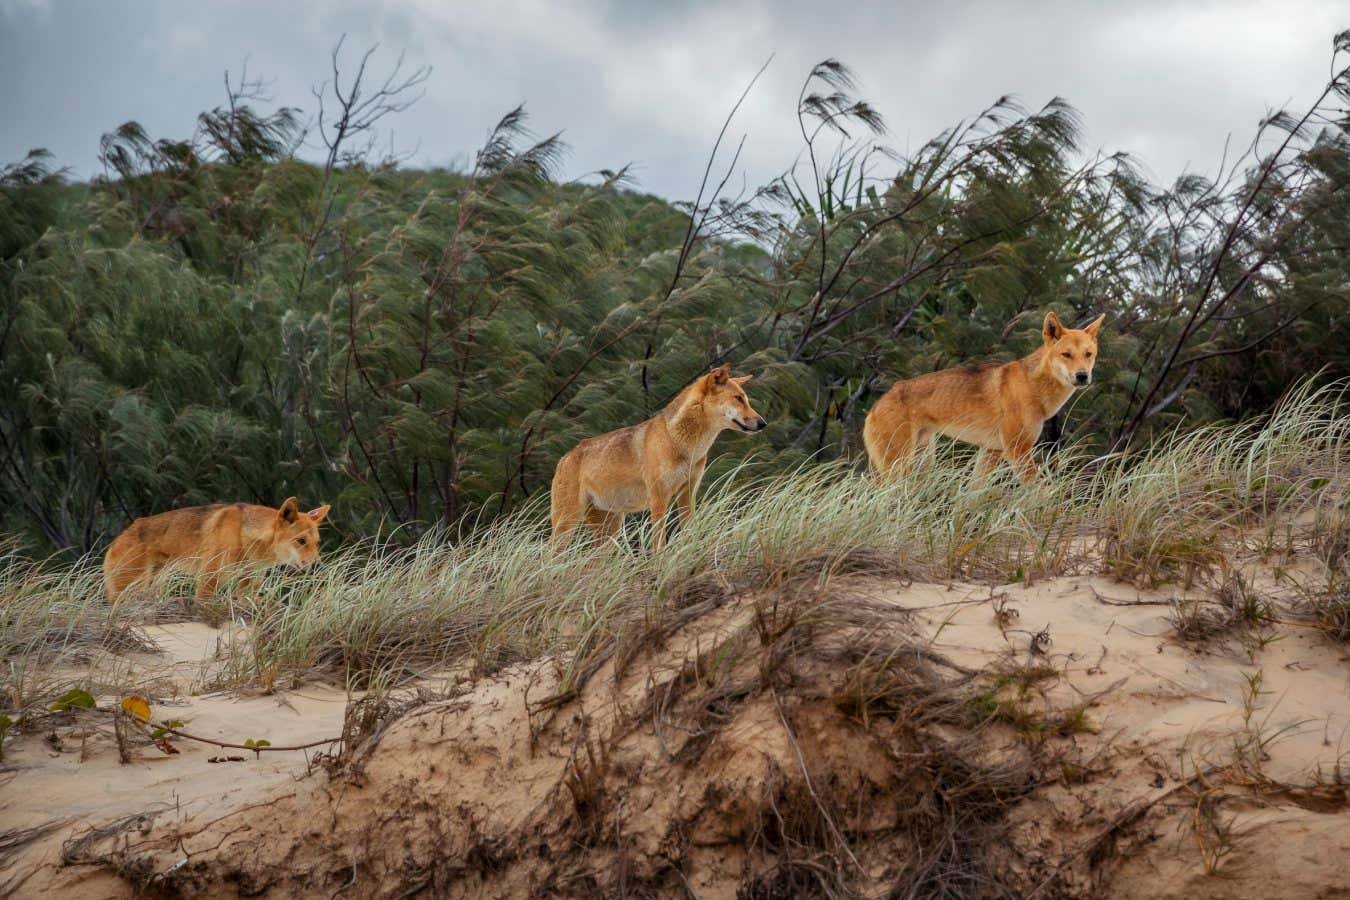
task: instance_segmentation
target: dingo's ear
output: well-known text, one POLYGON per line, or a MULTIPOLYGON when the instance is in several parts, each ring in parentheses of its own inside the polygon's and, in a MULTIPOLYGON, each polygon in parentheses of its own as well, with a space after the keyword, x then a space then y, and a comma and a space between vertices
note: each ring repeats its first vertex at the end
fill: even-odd
POLYGON ((1102 314, 1092 322, 1086 326, 1085 326, 1083 330, 1095 338, 1096 338, 1100 328, 1106 315, 1102 314))
POLYGON ((730 379, 730 364, 724 364, 712 370, 706 377, 709 385, 714 386, 725 385, 730 379))
POLYGON ((745 376, 734 377, 730 380, 738 385, 743 385, 751 380, 755 376, 751 375, 743 375, 745 376))
POLYGON ((1043 335, 1045 343, 1049 344, 1058 340, 1063 335, 1064 327, 1055 312, 1051 311, 1046 314, 1043 324, 1043 335))
POLYGON ((298 515, 298 501, 296 497, 292 496, 285 500, 279 510, 279 518, 288 523, 294 522, 298 515))
POLYGON ((315 509, 310 511, 308 515, 316 525, 322 522, 330 510, 330 505, 325 504, 315 509))

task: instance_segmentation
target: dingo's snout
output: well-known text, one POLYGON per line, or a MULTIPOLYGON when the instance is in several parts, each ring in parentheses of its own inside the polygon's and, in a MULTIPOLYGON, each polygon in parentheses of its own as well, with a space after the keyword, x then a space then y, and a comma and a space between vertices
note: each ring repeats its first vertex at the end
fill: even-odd
POLYGON ((1075 381, 1077 386, 1085 386, 1090 384, 1091 376, 1089 372, 1085 370, 1078 370, 1075 375, 1075 381))

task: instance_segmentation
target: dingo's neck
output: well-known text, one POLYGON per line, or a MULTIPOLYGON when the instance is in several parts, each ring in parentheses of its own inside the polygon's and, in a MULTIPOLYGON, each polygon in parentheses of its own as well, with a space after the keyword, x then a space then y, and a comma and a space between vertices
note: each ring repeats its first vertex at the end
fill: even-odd
POLYGON ((1041 406, 1045 420, 1051 418, 1062 408, 1074 390, 1073 386, 1066 385, 1052 374, 1049 368, 1049 359, 1044 345, 1022 359, 1023 366, 1033 389, 1032 393, 1041 406))
POLYGON ((660 415, 673 442, 685 458, 697 459, 706 455, 717 435, 722 430, 718 423, 711 422, 701 401, 690 391, 676 398, 660 415))

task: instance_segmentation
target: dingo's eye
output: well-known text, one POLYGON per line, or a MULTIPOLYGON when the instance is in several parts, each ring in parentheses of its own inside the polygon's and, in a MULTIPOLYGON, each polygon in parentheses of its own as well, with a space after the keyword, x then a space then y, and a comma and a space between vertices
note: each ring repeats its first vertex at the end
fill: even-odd
POLYGON ((307 540, 304 536, 297 539, 297 543, 301 546, 305 546, 307 544, 307 540))
POLYGON ((1072 353, 1067 351, 1062 353, 1062 356, 1067 359, 1071 359, 1072 357, 1072 353))
POLYGON ((1092 355, 1093 355, 1091 351, 1087 351, 1085 354, 1085 358, 1091 359, 1092 355))
POLYGON ((740 405, 745 405, 746 401, 744 397, 737 397, 736 399, 738 403, 742 404, 740 405))

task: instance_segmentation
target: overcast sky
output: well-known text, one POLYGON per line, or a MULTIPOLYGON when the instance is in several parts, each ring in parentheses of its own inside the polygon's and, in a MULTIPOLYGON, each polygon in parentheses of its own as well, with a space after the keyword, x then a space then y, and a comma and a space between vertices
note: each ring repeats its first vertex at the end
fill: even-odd
POLYGON ((1350 25, 1350 0, 1270 2, 925 2, 717 0, 706 2, 539 2, 508 0, 386 0, 382 2, 134 3, 0 0, 0 163, 16 160, 31 147, 47 147, 79 177, 97 173, 98 136, 125 121, 136 119, 155 137, 187 137, 197 113, 223 101, 222 73, 248 60, 250 73, 269 78, 276 102, 313 109, 309 87, 328 76, 328 50, 344 32, 350 51, 380 43, 372 68, 381 73, 404 50, 410 63, 433 66, 424 100, 389 122, 396 150, 416 150, 410 165, 462 165, 502 113, 523 101, 537 133, 565 132, 568 176, 632 163, 640 188, 674 198, 692 197, 722 119, 749 79, 772 53, 773 60, 732 127, 748 136, 741 166, 751 186, 766 181, 790 163, 799 146, 793 109, 802 78, 818 60, 835 56, 856 70, 864 96, 888 119, 893 147, 908 150, 1009 92, 1031 107, 1063 95, 1085 115, 1087 148, 1134 153, 1154 180, 1169 181, 1184 169, 1214 172, 1228 134, 1244 143, 1268 108, 1309 103, 1327 78, 1332 36, 1350 25))

